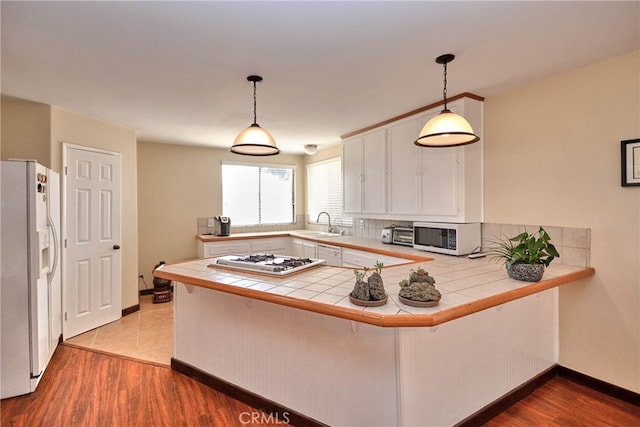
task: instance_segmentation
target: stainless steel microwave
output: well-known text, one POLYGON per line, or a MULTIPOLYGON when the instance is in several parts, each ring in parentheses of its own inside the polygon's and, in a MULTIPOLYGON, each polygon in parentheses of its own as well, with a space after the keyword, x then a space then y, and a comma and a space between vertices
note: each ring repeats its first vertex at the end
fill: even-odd
POLYGON ((413 230, 414 248, 427 251, 452 255, 464 255, 469 254, 479 249, 481 245, 481 223, 446 223, 424 222, 413 222, 413 230))

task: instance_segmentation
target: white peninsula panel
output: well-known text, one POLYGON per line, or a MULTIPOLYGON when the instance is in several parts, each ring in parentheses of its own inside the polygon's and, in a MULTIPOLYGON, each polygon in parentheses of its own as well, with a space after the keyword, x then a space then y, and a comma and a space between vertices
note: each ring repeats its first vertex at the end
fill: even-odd
POLYGON ((396 330, 372 326, 207 289, 178 283, 175 289, 176 295, 175 301, 174 358, 258 395, 332 426, 390 426, 398 424, 397 404, 396 343, 396 330))
POLYGON ((380 327, 177 282, 175 305, 175 359, 309 417, 332 426, 434 426, 453 425, 557 363, 557 288, 551 289, 432 327, 380 327))

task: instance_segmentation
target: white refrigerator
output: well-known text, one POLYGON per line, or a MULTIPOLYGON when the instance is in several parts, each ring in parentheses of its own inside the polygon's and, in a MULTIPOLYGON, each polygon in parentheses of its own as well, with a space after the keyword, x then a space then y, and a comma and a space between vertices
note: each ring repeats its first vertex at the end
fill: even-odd
POLYGON ((0 344, 0 379, 2 399, 29 393, 34 391, 61 337, 62 321, 62 303, 59 261, 60 249, 58 235, 60 220, 60 182, 58 174, 33 161, 2 161, 0 165, 0 228, 1 232, 0 263, 0 299, 1 303, 0 344))

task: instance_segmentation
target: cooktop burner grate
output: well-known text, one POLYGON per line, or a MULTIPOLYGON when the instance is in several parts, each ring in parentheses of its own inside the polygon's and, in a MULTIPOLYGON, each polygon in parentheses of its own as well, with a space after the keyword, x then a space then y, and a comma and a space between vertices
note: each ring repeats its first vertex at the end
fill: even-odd
POLYGON ((246 257, 242 257, 234 259, 232 260, 234 261, 241 262, 256 263, 260 262, 271 261, 275 259, 275 255, 271 254, 253 254, 255 255, 250 255, 246 257))

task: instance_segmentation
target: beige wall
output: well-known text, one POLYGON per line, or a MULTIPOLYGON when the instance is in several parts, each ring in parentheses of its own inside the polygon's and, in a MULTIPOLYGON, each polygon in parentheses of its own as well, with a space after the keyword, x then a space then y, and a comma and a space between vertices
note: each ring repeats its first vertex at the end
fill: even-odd
POLYGON ((182 146, 138 141, 138 191, 139 229, 139 260, 140 272, 144 277, 148 286, 152 287, 152 269, 158 261, 174 262, 197 257, 197 249, 195 236, 197 232, 197 218, 214 216, 222 213, 221 161, 231 161, 253 163, 265 163, 297 166, 297 181, 296 204, 298 213, 305 212, 304 181, 304 155, 283 155, 257 158, 233 154, 224 149, 182 146))
POLYGON ((23 158, 35 159, 40 163, 56 171, 61 172, 62 146, 64 142, 121 153, 122 166, 122 309, 138 305, 137 278, 138 272, 137 191, 137 173, 136 136, 134 131, 48 105, 2 96, 2 159, 11 158, 23 158))
POLYGON ((47 105, 3 96, 1 104, 2 112, 1 118, 2 126, 1 140, 2 144, 2 161, 11 158, 34 159, 44 166, 51 168, 51 156, 50 133, 51 107, 47 105))
POLYGON ((497 223, 542 224, 592 228, 591 264, 596 270, 596 277, 560 287, 560 364, 564 366, 636 392, 640 391, 640 188, 621 188, 620 183, 620 140, 640 138, 640 52, 635 52, 578 69, 485 99, 485 221, 497 223))
POLYGON ((134 131, 98 120, 60 109, 56 107, 51 107, 51 141, 52 169, 61 170, 62 148, 62 142, 120 153, 121 157, 121 183, 122 187, 121 196, 122 221, 121 225, 122 241, 122 309, 138 305, 137 279, 138 273, 138 267, 137 196, 137 183, 136 136, 134 131))
POLYGON ((337 157, 341 157, 342 153, 342 146, 340 142, 336 144, 323 149, 319 149, 316 154, 310 156, 305 154, 304 159, 305 164, 309 164, 330 159, 337 157))

